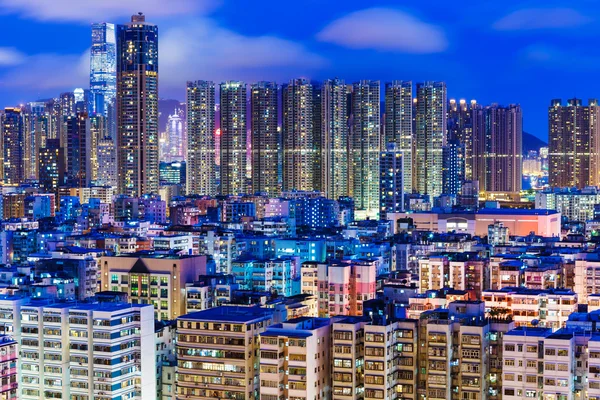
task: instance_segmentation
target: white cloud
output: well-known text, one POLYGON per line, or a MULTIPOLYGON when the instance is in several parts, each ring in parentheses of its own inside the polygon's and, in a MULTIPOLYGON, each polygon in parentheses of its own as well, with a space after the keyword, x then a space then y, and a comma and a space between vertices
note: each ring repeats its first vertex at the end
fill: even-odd
POLYGON ((52 91, 56 91, 53 95, 58 95, 60 91, 65 91, 72 90, 77 87, 85 87, 89 86, 89 51, 86 51, 83 55, 40 54, 25 57, 20 65, 10 69, 0 77, 0 88, 15 88, 30 92, 33 90, 40 94, 46 94, 52 91))
POLYGON ((573 9, 567 8, 531 8, 516 11, 507 15, 494 23, 493 28, 497 30, 510 31, 525 30, 548 29, 554 29, 575 27, 587 24, 593 20, 573 9))
POLYGON ((25 58, 24 54, 14 48, 0 47, 0 66, 8 66, 17 65, 23 62, 25 58))
POLYGON ((409 14, 398 10, 382 8, 372 8, 351 13, 332 22, 316 35, 319 40, 354 49, 372 49, 386 51, 394 51, 418 54, 436 53, 444 51, 448 46, 444 31, 439 27, 422 21, 409 14))
POLYGON ((183 91, 186 80, 207 79, 218 82, 224 80, 244 80, 249 81, 263 79, 286 79, 292 76, 309 73, 325 64, 324 59, 308 50, 301 44, 274 36, 245 36, 218 26, 212 20, 200 18, 189 24, 166 30, 162 35, 159 44, 159 51, 161 88, 178 88, 183 91))
POLYGON ((219 0, 0 0, 0 12, 7 13, 15 13, 30 18, 41 20, 76 21, 83 21, 88 22, 109 20, 113 18, 128 16, 142 11, 153 18, 187 14, 195 12, 207 12, 218 5, 219 0))

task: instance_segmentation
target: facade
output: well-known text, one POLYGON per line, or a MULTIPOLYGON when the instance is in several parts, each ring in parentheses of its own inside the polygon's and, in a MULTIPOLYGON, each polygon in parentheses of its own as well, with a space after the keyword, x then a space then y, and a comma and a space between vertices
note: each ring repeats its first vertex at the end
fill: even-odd
POLYGON ((328 264, 318 264, 319 317, 331 317, 340 315, 349 316, 362 316, 364 310, 363 306, 364 302, 375 298, 376 274, 376 266, 374 260, 356 260, 356 261, 332 263, 328 264))
POLYGON ((239 195, 247 192, 246 176, 247 170, 247 149, 246 114, 247 104, 246 83, 230 81, 220 84, 220 127, 221 131, 220 140, 220 195, 239 195))
POLYGON ((442 152, 443 156, 442 179, 442 188, 443 194, 452 195, 459 195, 462 191, 462 185, 465 179, 464 146, 457 140, 448 140, 446 146, 443 147, 442 152))
POLYGON ((217 195, 216 185, 215 142, 215 86, 213 82, 207 81, 195 81, 187 83, 187 104, 186 108, 187 116, 187 159, 186 174, 187 194, 212 195, 217 195))
POLYGON ((136 196, 149 193, 158 193, 159 182, 158 117, 158 27, 146 22, 143 14, 132 16, 131 23, 117 26, 117 145, 118 193, 136 196))
POLYGON ((17 185, 23 182, 25 175, 24 166, 25 128, 23 112, 20 108, 13 107, 4 109, 4 113, 0 115, 1 121, 2 148, 3 154, 3 161, 2 165, 3 181, 4 185, 17 185))
POLYGON ((113 107, 117 89, 117 70, 116 66, 117 56, 117 48, 115 32, 115 25, 110 23, 94 23, 92 26, 92 45, 90 53, 90 99, 88 111, 91 115, 97 114, 107 117, 111 114, 108 107, 113 107))
POLYGON ((195 282, 200 275, 207 275, 207 256, 155 256, 149 255, 147 256, 108 256, 102 257, 100 261, 101 287, 103 291, 108 290, 127 293, 131 302, 135 304, 154 304, 154 317, 159 320, 172 320, 186 313, 186 295, 185 290, 186 284, 195 282))
POLYGON ((248 400, 261 398, 259 377, 260 343, 256 338, 265 331, 272 322, 272 311, 257 307, 244 307, 223 306, 184 315, 177 319, 177 341, 176 400, 224 399, 248 400))
POLYGON ((404 195, 405 191, 404 178, 404 169, 406 165, 403 160, 406 153, 398 149, 395 142, 388 143, 386 151, 382 151, 380 162, 380 215, 384 216, 388 213, 402 212, 404 209, 404 195))
POLYGON ((313 103, 314 89, 312 84, 304 79, 295 79, 282 87, 282 107, 283 111, 282 122, 283 166, 283 191, 289 191, 293 190, 300 191, 315 191, 315 164, 319 156, 315 149, 314 120, 313 116, 314 108, 313 103))
POLYGON ((436 197, 443 193, 442 182, 442 149, 446 144, 447 120, 447 90, 444 82, 426 82, 417 84, 416 110, 415 121, 416 129, 414 133, 415 163, 413 168, 415 172, 413 189, 418 193, 436 197))
POLYGON ((457 140, 463 146, 464 172, 464 179, 470 181, 475 179, 473 172, 478 168, 474 164, 478 161, 474 158, 477 145, 474 141, 473 132, 472 110, 476 105, 475 99, 469 103, 463 99, 457 101, 452 99, 449 101, 447 126, 448 126, 448 140, 457 140))
POLYGON ((334 79, 325 81, 321 89, 321 142, 320 146, 321 150, 320 161, 321 168, 319 172, 321 176, 322 191, 327 198, 335 200, 342 196, 349 196, 349 171, 350 165, 348 155, 349 137, 348 114, 348 90, 344 80, 334 79))
POLYGON ((18 343, 10 336, 5 335, 0 337, 0 399, 5 400, 14 400, 18 399, 17 363, 18 359, 18 343))
POLYGON ((412 81, 393 81, 385 84, 385 145, 388 146, 392 142, 396 144, 396 149, 404 155, 402 159, 403 165, 401 171, 404 178, 403 183, 402 192, 407 193, 413 193, 413 170, 412 166, 413 158, 413 106, 412 85, 412 81))
POLYGON ((352 154, 352 194, 355 204, 355 215, 357 219, 375 218, 379 216, 380 198, 379 194, 380 172, 380 81, 360 81, 353 84, 352 99, 352 112, 353 116, 351 150, 352 154))
POLYGON ((590 99, 587 107, 583 106, 581 100, 576 98, 568 100, 565 106, 560 99, 553 99, 548 110, 549 132, 549 182, 551 187, 575 187, 582 189, 589 185, 595 185, 600 183, 599 163, 600 151, 600 136, 599 125, 600 110, 595 99, 590 99))
POLYGON ((155 398, 156 392, 154 321, 151 306, 123 304, 87 304, 77 305, 73 303, 51 304, 10 297, 0 298, 1 317, 5 332, 14 332, 13 336, 19 345, 20 357, 17 372, 19 383, 19 399, 77 398, 112 399, 116 397, 136 399, 155 398))
POLYGON ((275 400, 282 398, 303 398, 307 399, 320 398, 331 398, 331 376, 330 372, 331 330, 330 320, 326 318, 302 317, 288 320, 280 324, 271 325, 264 333, 260 334, 260 399, 275 400))
POLYGON ((48 193, 58 193, 58 187, 64 184, 65 174, 64 154, 58 139, 46 139, 46 147, 39 149, 39 183, 41 188, 48 193))
POLYGON ((279 157, 280 135, 278 128, 278 85, 273 82, 259 82, 251 86, 251 101, 252 173, 252 194, 265 193, 272 197, 276 196, 280 193, 279 176, 279 157))
POLYGON ((476 145, 475 153, 477 169, 474 173, 474 179, 478 179, 481 189, 487 192, 520 192, 522 185, 522 111, 519 105, 500 106, 495 103, 490 106, 484 107, 477 106, 473 111, 473 141, 476 145))
POLYGON ((66 155, 66 179, 68 184, 78 187, 85 187, 89 185, 91 181, 91 152, 90 123, 87 113, 80 113, 76 115, 66 117, 65 121, 67 142, 65 147, 66 155))

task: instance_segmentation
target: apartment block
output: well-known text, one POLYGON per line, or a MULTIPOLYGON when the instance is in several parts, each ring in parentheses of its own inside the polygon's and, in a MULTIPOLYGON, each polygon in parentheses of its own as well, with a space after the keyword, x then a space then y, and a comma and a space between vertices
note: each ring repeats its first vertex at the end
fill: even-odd
POLYGON ((261 400, 298 399, 326 399, 331 397, 331 390, 330 356, 331 348, 331 320, 326 318, 318 318, 303 317, 289 320, 283 323, 270 326, 264 333, 260 334, 260 396, 261 400))
POLYGON ((536 326, 549 328, 554 331, 564 327, 571 314, 577 311, 578 297, 573 291, 566 289, 537 290, 522 288, 507 288, 500 290, 492 290, 484 291, 482 296, 487 314, 493 317, 499 316, 512 318, 517 326, 536 326))
POLYGON ((376 260, 366 259, 362 260, 351 260, 318 265, 319 317, 331 317, 339 315, 343 315, 358 316, 363 315, 363 305, 364 301, 374 299, 376 294, 376 260))
POLYGON ((6 297, 0 300, 1 318, 5 331, 12 331, 19 347, 20 355, 17 367, 20 399, 68 398, 81 400, 94 399, 106 400, 117 398, 137 399, 154 398, 156 393, 154 318, 151 306, 109 303, 89 303, 85 304, 65 303, 56 304, 6 297))
POLYGON ((115 256, 105 256, 100 259, 101 289, 127 293, 131 302, 135 304, 153 304, 155 311, 155 318, 159 320, 171 320, 186 313, 186 284, 195 282, 200 275, 207 275, 207 256, 187 256, 169 255, 154 253, 146 253, 137 255, 115 256))
POLYGON ((18 386, 17 373, 18 351, 18 344, 12 337, 4 335, 5 336, 0 336, 0 399, 5 400, 9 400, 18 399, 18 386))
POLYGON ((211 309, 183 315, 177 319, 177 338, 176 399, 204 400, 213 399, 224 399, 247 400, 259 398, 259 356, 260 344, 256 337, 264 332, 272 322, 272 314, 270 310, 258 307, 244 307, 222 306, 211 309))

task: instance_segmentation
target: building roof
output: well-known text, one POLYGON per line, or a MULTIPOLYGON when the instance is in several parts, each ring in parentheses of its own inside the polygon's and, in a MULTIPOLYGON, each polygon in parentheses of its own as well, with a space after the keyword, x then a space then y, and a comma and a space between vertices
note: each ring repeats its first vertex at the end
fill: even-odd
POLYGON ((255 306, 250 307, 240 306, 221 306, 210 309, 191 313, 182 316, 177 319, 217 322, 225 322, 248 323, 257 320, 263 320, 272 318, 273 312, 272 310, 255 306))

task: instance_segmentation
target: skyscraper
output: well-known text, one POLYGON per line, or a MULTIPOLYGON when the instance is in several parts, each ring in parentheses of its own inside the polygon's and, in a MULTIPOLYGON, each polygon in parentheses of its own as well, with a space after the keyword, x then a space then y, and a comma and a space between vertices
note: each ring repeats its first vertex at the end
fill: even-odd
POLYGON ((278 181, 279 148, 278 115, 278 85, 273 82, 259 82, 251 86, 251 123, 252 177, 252 193, 264 192, 271 196, 277 196, 280 192, 278 181))
POLYGON ((464 181, 465 172, 464 167, 464 146, 458 139, 450 139, 444 147, 442 151, 443 155, 443 166, 442 170, 443 192, 444 194, 453 195, 457 195, 461 193, 462 185, 464 181))
POLYGON ((417 84, 415 148, 415 160, 414 169, 415 173, 414 182, 414 189, 419 193, 436 197, 443 193, 442 184, 442 149, 446 142, 446 117, 447 101, 446 84, 442 82, 425 82, 417 84))
POLYGON ((380 200, 379 190, 380 182, 380 81, 363 80, 353 84, 352 99, 352 113, 353 117, 352 134, 352 153, 353 195, 355 203, 355 214, 357 219, 372 218, 377 218, 379 214, 380 200))
POLYGON ((519 105, 500 106, 495 103, 490 106, 484 107, 479 106, 473 109, 474 160, 476 160, 474 173, 478 180, 480 188, 488 192, 520 192, 522 185, 522 113, 519 105))
POLYGON ((117 27, 117 124, 118 128, 117 141, 118 193, 133 196, 158 192, 159 182, 158 123, 158 26, 147 23, 144 14, 132 15, 131 22, 117 27))
POLYGON ((101 166, 101 173, 98 173, 95 184, 99 186, 107 186, 116 187, 118 182, 118 177, 116 155, 116 147, 114 141, 110 136, 106 136, 98 141, 97 154, 98 165, 101 166))
POLYGON ((90 115, 100 114, 108 118, 108 110, 109 106, 113 101, 116 95, 117 80, 116 71, 117 49, 115 31, 115 25, 110 23, 94 23, 92 26, 92 43, 90 53, 90 92, 89 111, 90 115))
POLYGON ((67 184, 79 187, 85 187, 89 185, 90 181, 90 172, 91 168, 90 163, 90 123, 87 113, 80 113, 75 116, 66 117, 67 145, 65 149, 67 162, 66 167, 67 184))
POLYGON ((598 169, 599 145, 599 122, 600 110, 595 99, 590 99, 587 106, 583 106, 581 100, 576 98, 568 100, 566 105, 562 105, 561 99, 553 99, 548 111, 549 141, 549 184, 553 187, 573 187, 582 188, 600 183, 600 173, 598 169))
POLYGON ((48 139, 45 143, 45 147, 39 149, 39 182, 40 188, 48 193, 58 193, 58 188, 64 184, 65 168, 63 150, 58 139, 48 139))
POLYGON ((91 182, 96 183, 101 175, 105 173, 109 168, 114 167, 104 164, 100 164, 98 154, 100 142, 107 136, 106 125, 107 120, 105 116, 98 114, 89 116, 89 133, 88 137, 89 143, 89 151, 88 155, 89 163, 89 169, 88 174, 91 182))
POLYGON ((220 140, 220 193, 224 195, 232 195, 243 194, 247 192, 246 174, 247 162, 247 150, 246 113, 247 107, 246 103, 247 95, 245 82, 229 81, 220 84, 220 127, 221 131, 220 140))
POLYGON ((166 128, 167 142, 167 146, 165 146, 165 153, 161 155, 161 161, 174 162, 179 162, 184 161, 185 155, 185 151, 184 147, 185 137, 184 126, 183 121, 179 114, 179 110, 177 108, 174 113, 168 116, 167 129, 166 128))
POLYGON ((473 172, 473 150, 474 146, 472 108, 477 106, 474 99, 469 103, 462 99, 458 101, 451 99, 449 103, 447 124, 448 134, 448 140, 458 140, 464 149, 464 180, 471 180, 475 179, 473 172))
POLYGON ((402 160, 404 164, 402 168, 403 182, 403 189, 404 193, 412 193, 413 189, 412 183, 413 177, 413 170, 412 166, 413 156, 413 106, 412 81, 392 81, 385 84, 385 145, 392 143, 396 143, 395 150, 403 152, 402 160))
POLYGON ((339 79, 324 81, 321 91, 321 158, 321 176, 322 190, 327 198, 336 200, 340 197, 349 195, 349 164, 348 143, 349 137, 347 95, 348 90, 344 81, 339 79))
POLYGON ((187 194, 213 195, 217 194, 216 182, 215 149, 215 86, 213 82, 205 81, 187 82, 187 130, 188 134, 187 149, 187 194))
POLYGON ((292 190, 311 191, 315 189, 315 177, 314 179, 316 153, 314 139, 314 124, 313 87, 311 83, 304 79, 295 79, 283 87, 282 99, 283 119, 282 131, 283 141, 283 190, 288 191, 292 190))
POLYGON ((1 117, 1 129, 3 157, 3 183, 6 185, 17 185, 23 182, 24 176, 24 128, 23 117, 21 108, 13 107, 7 107, 1 117))
POLYGON ((404 152, 398 149, 398 145, 393 141, 387 144, 387 148, 381 152, 380 169, 380 216, 385 219, 386 213, 402 212, 404 210, 403 173, 405 164, 403 163, 404 152))

